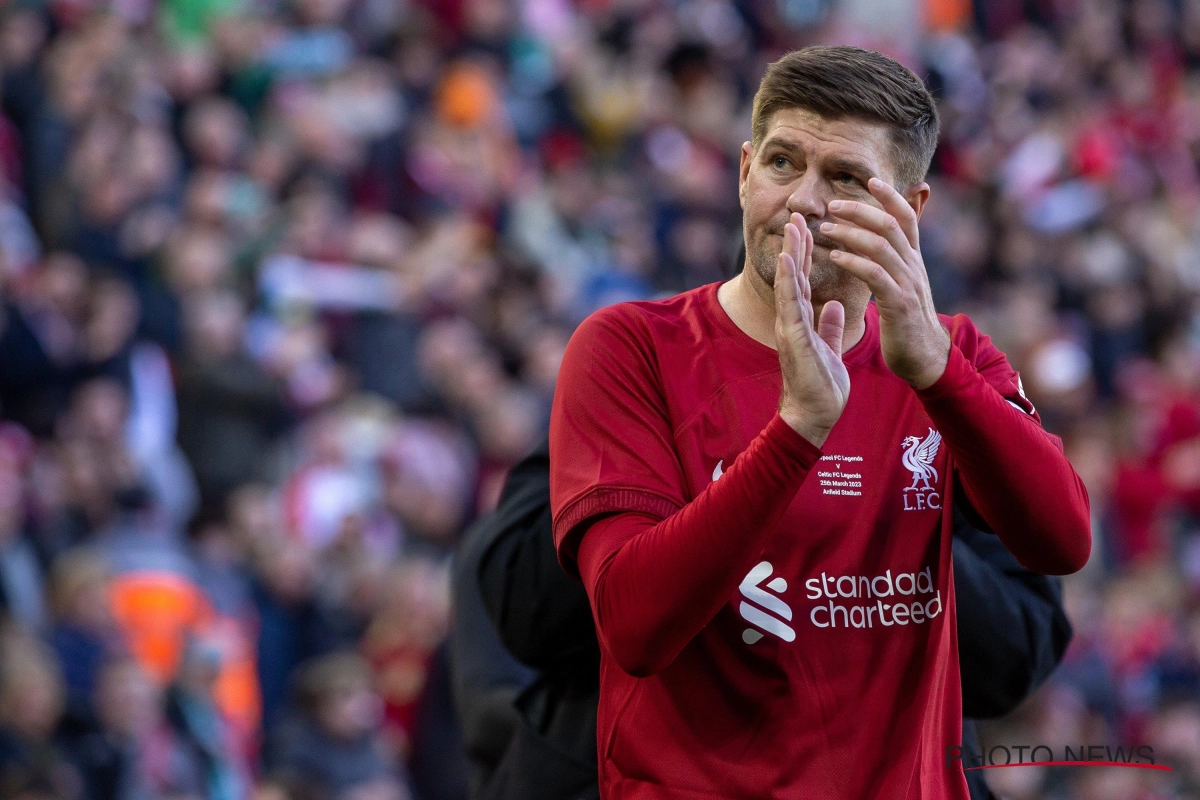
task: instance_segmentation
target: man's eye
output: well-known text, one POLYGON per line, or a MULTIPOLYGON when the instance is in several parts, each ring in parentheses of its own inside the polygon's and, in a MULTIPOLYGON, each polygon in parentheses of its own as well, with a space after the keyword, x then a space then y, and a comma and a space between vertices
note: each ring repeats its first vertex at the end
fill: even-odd
POLYGON ((776 156, 773 158, 772 165, 779 170, 785 170, 790 164, 788 159, 783 156, 776 156))
POLYGON ((850 184, 858 183, 858 180, 855 176, 848 173, 839 173, 835 178, 836 182, 849 185, 850 184))

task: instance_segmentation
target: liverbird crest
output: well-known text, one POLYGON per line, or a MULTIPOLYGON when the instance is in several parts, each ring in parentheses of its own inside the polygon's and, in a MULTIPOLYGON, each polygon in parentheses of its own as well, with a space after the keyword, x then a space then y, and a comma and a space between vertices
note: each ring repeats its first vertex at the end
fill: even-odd
POLYGON ((902 463, 913 475, 912 486, 906 487, 904 491, 935 490, 930 481, 938 481, 938 472, 932 465, 937 455, 942 438, 939 432, 930 427, 924 440, 916 436, 905 437, 902 443, 903 448, 902 463))

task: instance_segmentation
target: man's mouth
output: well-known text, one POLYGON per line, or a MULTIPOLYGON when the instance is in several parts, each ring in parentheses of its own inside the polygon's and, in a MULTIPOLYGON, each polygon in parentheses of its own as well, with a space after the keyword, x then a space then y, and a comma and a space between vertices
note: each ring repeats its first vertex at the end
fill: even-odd
MULTIPOLYGON (((823 248, 828 250, 837 249, 841 247, 838 243, 810 229, 812 234, 815 247, 823 248)), ((768 235, 774 236, 783 237, 783 233, 772 233, 768 235)))

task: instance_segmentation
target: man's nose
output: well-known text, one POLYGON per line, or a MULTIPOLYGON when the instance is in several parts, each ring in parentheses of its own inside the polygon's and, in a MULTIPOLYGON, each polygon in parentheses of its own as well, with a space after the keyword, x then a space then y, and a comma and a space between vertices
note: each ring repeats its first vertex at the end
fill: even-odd
POLYGON ((802 214, 806 220, 816 220, 825 218, 829 196, 828 185, 815 170, 808 170, 798 181, 788 199, 787 204, 788 211, 802 214))

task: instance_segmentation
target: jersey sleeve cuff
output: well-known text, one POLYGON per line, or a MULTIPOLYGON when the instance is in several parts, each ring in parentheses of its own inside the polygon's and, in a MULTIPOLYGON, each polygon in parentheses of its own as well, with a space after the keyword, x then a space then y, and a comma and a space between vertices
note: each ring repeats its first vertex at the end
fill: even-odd
POLYGON ((768 424, 765 430, 765 440, 780 454, 799 463, 804 469, 811 469, 821 458, 823 451, 792 428, 777 412, 768 424))
POLYGON ((554 539, 561 563, 574 573, 574 564, 580 536, 576 530, 580 524, 596 516, 616 512, 631 512, 644 513, 664 520, 681 508, 676 502, 655 493, 636 489, 617 487, 598 487, 568 506, 552 523, 554 539))
POLYGON ((962 352, 956 344, 952 344, 950 349, 946 366, 942 375, 931 385, 923 389, 915 390, 918 398, 924 402, 936 401, 951 398, 972 386, 979 376, 978 372, 962 352))

